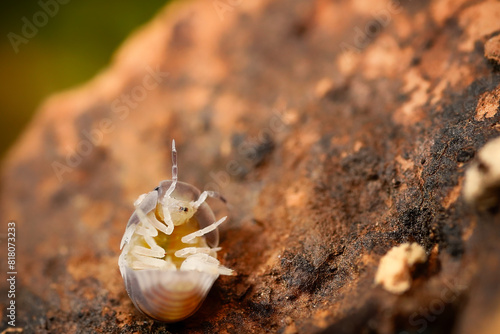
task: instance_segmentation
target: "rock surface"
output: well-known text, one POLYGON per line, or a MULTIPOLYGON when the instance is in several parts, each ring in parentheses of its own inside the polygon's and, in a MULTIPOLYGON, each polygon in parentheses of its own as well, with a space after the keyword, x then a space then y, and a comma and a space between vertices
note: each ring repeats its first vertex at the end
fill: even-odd
MULTIPOLYGON (((494 213, 476 214, 461 198, 464 173, 479 148, 500 133, 499 101, 500 77, 497 64, 486 56, 500 54, 491 41, 485 58, 485 44, 500 33, 500 2, 496 1, 270 1, 217 1, 178 2, 169 6, 121 47, 109 68, 83 87, 50 98, 38 111, 37 116, 2 165, 0 200, 3 244, 10 219, 17 223, 17 323, 27 333, 292 333, 482 333, 498 333, 500 325, 494 318, 500 313, 500 291, 498 281, 500 269, 500 218, 494 213), (118 269, 119 244, 136 198, 170 177, 170 139, 177 140, 180 179, 199 187, 219 190, 229 201, 228 209, 214 202, 217 217, 227 212, 231 220, 221 227, 221 263, 237 271, 237 277, 220 277, 196 316, 176 324, 161 324, 145 318, 134 307, 126 293, 118 269), (414 271, 412 288, 403 295, 394 295, 373 284, 379 261, 388 250, 404 242, 416 242, 425 248, 429 260, 414 271)), ((1 329, 6 328, 6 280, 0 281, 1 329)), ((7 272, 6 262, 2 259, 0 270, 7 272)))

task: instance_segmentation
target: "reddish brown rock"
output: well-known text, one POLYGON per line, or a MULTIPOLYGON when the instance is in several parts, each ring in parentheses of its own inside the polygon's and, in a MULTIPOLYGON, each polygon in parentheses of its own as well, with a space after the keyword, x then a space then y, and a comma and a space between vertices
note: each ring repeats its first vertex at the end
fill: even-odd
POLYGON ((495 62, 500 65, 500 34, 489 39, 485 44, 485 57, 486 57, 494 62, 495 62))
MULTIPOLYGON (((123 333, 146 332, 171 333, 322 333, 398 332, 467 333, 498 328, 489 318, 499 307, 498 218, 492 214, 477 215, 460 197, 464 173, 479 148, 499 134, 498 93, 500 78, 497 68, 485 56, 484 43, 500 30, 499 1, 358 1, 328 2, 320 0, 307 2, 289 1, 218 2, 198 1, 170 5, 119 50, 111 66, 85 86, 50 98, 38 111, 36 118, 2 164, 0 222, 17 222, 17 322, 28 333, 123 333), (119 244, 136 198, 170 176, 170 139, 178 143, 180 179, 201 188, 217 188, 230 201, 227 209, 219 205, 216 216, 228 211, 231 220, 221 227, 222 263, 238 272, 236 277, 220 277, 197 315, 181 323, 166 325, 145 318, 134 307, 126 293, 118 269, 119 244), (416 268, 410 290, 398 297, 373 284, 380 258, 391 248, 405 242, 416 242, 424 247, 430 260, 416 268)), ((1 327, 6 328, 5 297, 1 297, 1 327)), ((7 296, 5 281, 1 283, 0 296, 7 296)), ((1 272, 8 272, 2 260, 1 272)))

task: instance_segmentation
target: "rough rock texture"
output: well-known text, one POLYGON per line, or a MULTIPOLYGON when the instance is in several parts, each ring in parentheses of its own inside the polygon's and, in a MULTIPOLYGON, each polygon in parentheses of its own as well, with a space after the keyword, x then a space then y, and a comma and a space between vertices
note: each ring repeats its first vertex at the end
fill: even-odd
MULTIPOLYGON (((119 51, 110 67, 82 88, 52 97, 40 109, 35 119, 4 162, 1 176, 0 219, 6 232, 7 220, 17 221, 17 322, 28 333, 259 333, 263 332, 294 333, 498 333, 500 308, 500 245, 500 217, 494 213, 476 214, 460 197, 464 172, 479 148, 500 132, 499 96, 500 74, 496 61, 485 57, 485 43, 500 34, 500 1, 367 1, 218 1, 186 2, 169 6, 144 28, 131 37, 119 51), (180 179, 199 187, 218 188, 229 201, 228 209, 214 202, 218 216, 228 211, 231 220, 221 227, 221 263, 237 271, 237 277, 220 277, 197 315, 181 323, 166 325, 149 320, 136 311, 126 293, 117 266, 120 240, 136 198, 170 176, 170 139, 178 143, 180 179), (416 242, 424 247, 429 259, 415 270, 411 289, 403 295, 394 295, 373 284, 378 262, 389 249, 404 242, 416 242)), ((0 280, 1 328, 6 328, 6 281, 0 280)), ((488 54, 498 55, 498 44, 488 43, 488 54)), ((8 271, 2 259, 0 271, 8 271)))
POLYGON ((487 41, 485 45, 485 56, 493 62, 500 64, 500 35, 496 35, 487 41))

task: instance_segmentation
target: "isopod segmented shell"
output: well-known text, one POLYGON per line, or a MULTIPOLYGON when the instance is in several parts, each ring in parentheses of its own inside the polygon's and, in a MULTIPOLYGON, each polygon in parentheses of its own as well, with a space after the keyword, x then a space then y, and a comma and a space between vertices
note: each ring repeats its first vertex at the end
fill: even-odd
POLYGON ((220 197, 217 193, 207 191, 201 192, 192 185, 177 181, 177 168, 175 142, 172 142, 172 180, 162 181, 156 189, 149 193, 140 196, 134 204, 136 209, 129 220, 120 247, 122 251, 119 260, 119 266, 128 293, 137 308, 146 315, 156 320, 167 322, 179 321, 192 315, 201 305, 216 279, 221 275, 232 275, 233 271, 221 265, 217 259, 218 232, 217 227, 226 220, 226 216, 217 221, 210 207, 205 201, 207 196, 220 197))

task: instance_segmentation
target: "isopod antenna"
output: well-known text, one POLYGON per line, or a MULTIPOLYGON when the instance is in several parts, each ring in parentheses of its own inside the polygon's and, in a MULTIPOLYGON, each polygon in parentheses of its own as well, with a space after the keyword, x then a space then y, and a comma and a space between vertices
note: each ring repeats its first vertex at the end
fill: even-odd
POLYGON ((172 143, 172 182, 170 186, 166 192, 164 197, 163 200, 171 195, 175 189, 177 183, 178 175, 177 156, 177 152, 175 146, 175 140, 173 140, 172 143))
POLYGON ((172 180, 175 184, 177 182, 178 176, 177 156, 177 152, 175 146, 175 140, 173 140, 172 143, 172 180))

